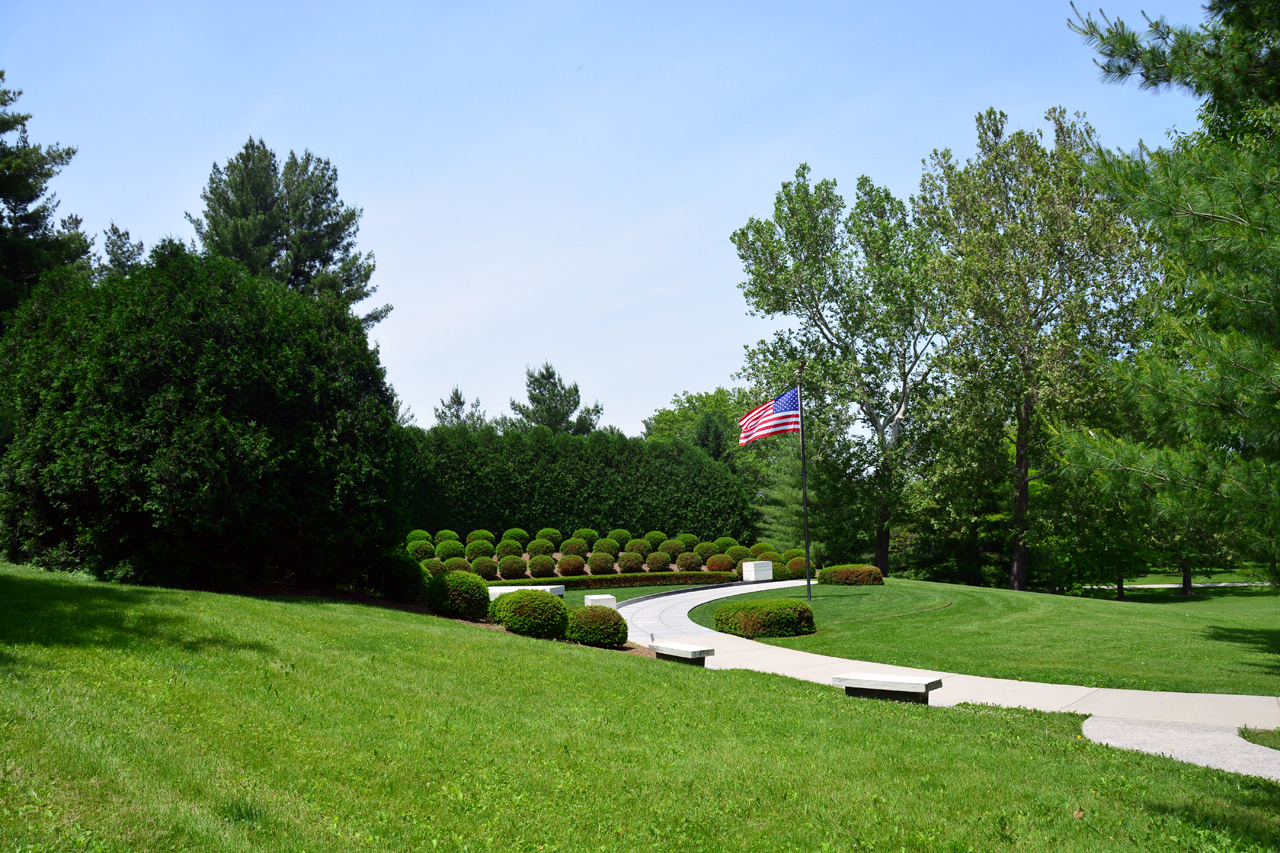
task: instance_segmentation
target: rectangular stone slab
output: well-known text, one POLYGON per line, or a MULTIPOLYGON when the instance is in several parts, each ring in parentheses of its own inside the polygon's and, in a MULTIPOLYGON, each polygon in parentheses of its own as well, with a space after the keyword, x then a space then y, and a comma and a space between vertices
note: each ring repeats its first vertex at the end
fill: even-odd
POLYGON ((654 652, 660 660, 667 660, 699 666, 705 666, 705 659, 715 653, 713 648, 706 648, 682 643, 665 642, 649 644, 649 649, 654 652))
POLYGON ((615 609, 617 604, 615 596, 604 594, 599 595, 585 595, 584 600, 584 606, 603 606, 615 609))
POLYGON ((772 580, 772 562, 768 561, 750 561, 742 563, 743 581, 765 581, 772 580))
POLYGON ((923 676, 870 673, 848 673, 832 677, 833 686, 844 687, 846 695, 863 698, 872 698, 921 704, 928 704, 928 692, 942 685, 941 678, 923 676))
POLYGON ((489 596, 491 601, 503 594, 521 590, 543 590, 559 597, 563 598, 565 590, 564 585, 530 585, 526 586, 490 586, 488 590, 489 596))

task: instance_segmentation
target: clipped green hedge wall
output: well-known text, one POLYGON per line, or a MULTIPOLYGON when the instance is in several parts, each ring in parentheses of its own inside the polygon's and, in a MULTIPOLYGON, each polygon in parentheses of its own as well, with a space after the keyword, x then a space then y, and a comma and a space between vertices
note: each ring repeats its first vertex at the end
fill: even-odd
POLYGON ((818 583, 823 584, 850 585, 881 585, 885 582, 878 567, 871 565, 841 565, 823 569, 818 574, 818 583))
POLYGON ((715 615, 715 627, 718 631, 748 638, 797 636, 816 632, 812 610, 806 602, 795 599, 758 599, 742 601, 730 601, 718 606, 715 615))

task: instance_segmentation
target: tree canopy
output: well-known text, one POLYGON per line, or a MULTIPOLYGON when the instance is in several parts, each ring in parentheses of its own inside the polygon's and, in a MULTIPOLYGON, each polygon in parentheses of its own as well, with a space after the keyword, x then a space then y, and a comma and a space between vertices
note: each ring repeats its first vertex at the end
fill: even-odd
POLYGON ((595 430, 603 410, 598 402, 586 407, 581 407, 581 396, 577 383, 566 384, 552 365, 548 361, 537 370, 526 368, 527 403, 509 400, 515 417, 501 416, 496 423, 504 431, 526 432, 536 426, 545 426, 553 433, 567 433, 573 435, 585 435, 595 430))

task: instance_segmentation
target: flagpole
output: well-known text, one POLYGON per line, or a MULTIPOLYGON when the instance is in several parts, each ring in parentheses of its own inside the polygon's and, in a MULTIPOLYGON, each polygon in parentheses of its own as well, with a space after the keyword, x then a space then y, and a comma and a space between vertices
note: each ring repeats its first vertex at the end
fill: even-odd
POLYGON ((801 361, 797 376, 797 401, 800 419, 800 435, 802 466, 802 489, 805 547, 806 583, 807 600, 811 603, 812 599, 811 584, 810 536, 809 529, 807 491, 807 466, 805 449, 803 413, 803 405, 801 391, 801 382, 806 363, 801 361))

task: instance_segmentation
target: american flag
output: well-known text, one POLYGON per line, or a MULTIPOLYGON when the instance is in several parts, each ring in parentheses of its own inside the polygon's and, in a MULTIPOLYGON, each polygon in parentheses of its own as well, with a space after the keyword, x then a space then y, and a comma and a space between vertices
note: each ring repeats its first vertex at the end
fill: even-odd
POLYGON ((740 446, 756 439, 775 434, 799 432, 801 427, 799 389, 793 388, 776 398, 754 409, 738 421, 742 431, 739 442, 740 446))

